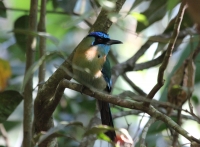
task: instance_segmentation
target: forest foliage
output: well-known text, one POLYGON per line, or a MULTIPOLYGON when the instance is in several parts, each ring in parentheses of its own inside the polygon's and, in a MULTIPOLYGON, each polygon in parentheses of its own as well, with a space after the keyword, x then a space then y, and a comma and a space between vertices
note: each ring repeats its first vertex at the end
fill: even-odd
POLYGON ((198 146, 200 142, 199 138, 200 108, 199 104, 200 96, 199 90, 200 72, 199 57, 200 45, 199 39, 200 27, 200 9, 196 6, 200 6, 200 1, 180 0, 75 0, 14 0, 2 0, 0 4, 0 146, 15 147, 20 147, 23 141, 23 146, 47 146, 48 142, 52 146, 68 146, 72 147, 81 146, 105 146, 110 141, 108 137, 104 135, 105 131, 111 128, 100 125, 96 113, 96 103, 93 97, 94 92, 97 99, 102 99, 111 103, 115 129, 118 134, 116 142, 111 143, 116 146, 182 146, 198 146), (113 89, 111 96, 100 92, 87 90, 80 91, 80 85, 74 84, 70 74, 70 61, 73 56, 73 51, 81 40, 91 31, 107 31, 111 38, 123 41, 123 45, 112 47, 109 57, 112 68, 113 89), (64 78, 72 81, 73 83, 63 80, 64 78), (100 140, 107 141, 102 144, 100 140))

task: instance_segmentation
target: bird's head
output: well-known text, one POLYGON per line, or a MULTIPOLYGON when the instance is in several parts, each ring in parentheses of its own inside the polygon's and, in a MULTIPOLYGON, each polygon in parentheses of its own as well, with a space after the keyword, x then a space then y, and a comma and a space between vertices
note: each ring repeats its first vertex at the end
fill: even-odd
POLYGON ((84 39, 83 42, 83 46, 88 47, 86 46, 90 47, 94 47, 98 49, 100 53, 101 52, 103 54, 107 55, 110 49, 110 46, 114 44, 122 44, 122 42, 117 40, 110 39, 109 35, 107 33, 99 31, 95 31, 97 32, 92 32, 87 35, 84 39))
POLYGON ((109 35, 107 33, 98 31, 96 32, 92 32, 86 36, 89 37, 93 37, 94 39, 94 40, 91 45, 93 46, 96 45, 102 44, 107 45, 120 44, 123 42, 116 40, 110 39, 109 35))

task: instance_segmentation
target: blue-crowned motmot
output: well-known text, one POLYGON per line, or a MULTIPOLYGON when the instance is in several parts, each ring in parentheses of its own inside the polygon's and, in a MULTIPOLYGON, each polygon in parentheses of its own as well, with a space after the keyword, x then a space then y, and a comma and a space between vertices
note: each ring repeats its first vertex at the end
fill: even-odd
MULTIPOLYGON (((117 40, 113 40, 109 38, 109 35, 103 32, 93 32, 87 35, 80 43, 76 49, 72 60, 73 78, 79 82, 87 87, 92 89, 96 89, 102 91, 104 90, 108 92, 111 92, 112 81, 111 80, 111 72, 110 63, 107 57, 111 45, 116 44, 121 44, 122 42, 117 40)), ((109 126, 114 127, 111 113, 109 103, 102 101, 98 100, 99 108, 101 116, 102 124, 105 125, 109 126)), ((113 142, 116 136, 115 131, 110 131, 106 132, 106 134, 113 142)))

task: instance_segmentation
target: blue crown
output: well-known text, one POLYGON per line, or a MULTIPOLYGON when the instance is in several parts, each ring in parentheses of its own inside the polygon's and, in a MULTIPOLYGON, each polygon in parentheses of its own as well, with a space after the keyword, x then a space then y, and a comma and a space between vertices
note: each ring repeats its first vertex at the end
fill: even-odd
POLYGON ((92 32, 87 36, 95 36, 93 37, 97 36, 101 38, 110 39, 109 35, 107 33, 99 31, 95 31, 97 32, 92 32))

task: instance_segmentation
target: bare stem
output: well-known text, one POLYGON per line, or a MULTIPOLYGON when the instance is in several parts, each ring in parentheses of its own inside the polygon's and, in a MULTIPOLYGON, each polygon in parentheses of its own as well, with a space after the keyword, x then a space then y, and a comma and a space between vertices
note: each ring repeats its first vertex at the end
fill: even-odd
MULTIPOLYGON (((46 30, 45 26, 46 12, 46 0, 41 0, 41 7, 40 14, 40 18, 38 26, 38 32, 44 32, 45 34, 46 30)), ((39 41, 40 39, 39 44, 39 48, 40 58, 41 58, 45 55, 46 49, 46 37, 40 36, 39 39, 40 37, 39 41)), ((45 78, 45 62, 42 62, 42 63, 39 68, 39 83, 44 82, 45 78)), ((40 85, 39 87, 41 87, 40 85)))
MULTIPOLYGON (((28 79, 24 89, 24 112, 23 129, 24 129, 23 134, 23 146, 26 147, 31 147, 32 131, 32 122, 33 102, 32 98, 33 82, 33 75, 30 75, 30 78, 28 79)), ((36 39, 34 36, 30 35, 29 34, 27 42, 26 55, 26 64, 25 75, 34 62, 34 53, 36 45, 36 39)), ((37 30, 37 16, 38 0, 31 0, 30 7, 30 13, 29 18, 30 16, 29 23, 29 30, 33 32, 36 32, 37 30)))
POLYGON ((10 147, 10 144, 7 136, 7 132, 3 124, 0 123, 0 132, 2 136, 5 141, 5 143, 6 147, 10 147))
POLYGON ((148 131, 150 127, 156 120, 156 119, 152 117, 152 118, 149 119, 149 120, 144 127, 142 132, 141 135, 140 143, 140 147, 145 147, 146 146, 145 143, 145 139, 148 131))
MULTIPOLYGON (((147 96, 149 99, 153 99, 154 96, 161 87, 163 86, 164 82, 163 78, 164 74, 164 72, 168 64, 170 58, 172 54, 172 52, 174 48, 177 38, 178 37, 181 24, 184 14, 186 8, 186 4, 185 1, 182 1, 178 14, 175 21, 174 30, 168 46, 164 59, 159 69, 157 80, 157 83, 150 92, 147 96)), ((149 103, 145 103, 146 106, 149 106, 149 103)))

